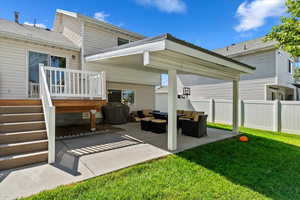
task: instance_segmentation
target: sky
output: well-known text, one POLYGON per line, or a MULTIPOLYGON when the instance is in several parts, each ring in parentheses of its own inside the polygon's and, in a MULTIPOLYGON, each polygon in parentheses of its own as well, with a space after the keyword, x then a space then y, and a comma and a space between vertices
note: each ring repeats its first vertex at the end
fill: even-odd
POLYGON ((263 36, 270 31, 272 27, 280 22, 279 18, 285 13, 284 0, 211 0, 207 1, 203 0, 84 0, 53 0, 49 1, 33 0, 1 0, 0 13, 0 18, 14 20, 14 11, 20 12, 20 23, 33 24, 35 18, 38 26, 52 28, 56 8, 77 12, 121 27, 128 30, 140 33, 146 36, 153 36, 165 33, 170 33, 174 36, 208 49, 213 49, 220 48, 235 43, 263 36))

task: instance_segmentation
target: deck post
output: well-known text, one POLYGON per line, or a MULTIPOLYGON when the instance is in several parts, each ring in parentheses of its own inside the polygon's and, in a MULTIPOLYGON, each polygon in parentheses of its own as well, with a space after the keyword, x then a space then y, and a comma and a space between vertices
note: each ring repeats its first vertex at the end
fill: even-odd
POLYGON ((96 131, 96 110, 90 110, 90 119, 91 131, 96 131))
POLYGON ((177 75, 176 77, 177 71, 175 70, 168 70, 168 149, 172 151, 176 150, 177 148, 177 75))
POLYGON ((237 80, 233 80, 233 85, 232 108, 233 113, 232 114, 232 131, 234 134, 238 134, 239 128, 239 81, 237 80))

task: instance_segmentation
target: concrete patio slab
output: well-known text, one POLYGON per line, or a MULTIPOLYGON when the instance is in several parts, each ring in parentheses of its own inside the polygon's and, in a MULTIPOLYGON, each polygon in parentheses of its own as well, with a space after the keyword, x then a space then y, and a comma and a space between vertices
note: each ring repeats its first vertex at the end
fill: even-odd
MULTIPOLYGON (((130 123, 128 124, 119 126, 123 131, 112 133, 108 133, 58 141, 56 143, 56 148, 57 156, 55 165, 44 164, 34 165, 30 165, 26 167, 4 171, 0 171, 0 200, 11 199, 32 195, 41 191, 55 188, 55 187, 80 181, 134 165, 140 163, 166 156, 175 152, 170 152, 166 150, 167 142, 167 134, 156 134, 149 132, 141 131, 138 123, 130 123)), ((235 136, 230 132, 214 129, 208 129, 208 136, 204 138, 196 138, 185 136, 178 134, 178 152, 204 144, 229 138, 235 136)))

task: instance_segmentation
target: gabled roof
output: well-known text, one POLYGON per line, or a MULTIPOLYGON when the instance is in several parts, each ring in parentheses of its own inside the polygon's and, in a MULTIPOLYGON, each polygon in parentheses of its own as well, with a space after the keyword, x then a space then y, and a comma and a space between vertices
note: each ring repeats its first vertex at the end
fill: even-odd
POLYGON ((104 28, 118 32, 135 38, 137 39, 141 39, 145 38, 145 36, 134 32, 123 29, 119 27, 93 18, 83 15, 79 13, 68 11, 60 9, 57 9, 56 12, 57 13, 63 14, 68 16, 82 20, 90 23, 95 24, 104 28))
POLYGON ((221 54, 225 56, 233 57, 241 55, 244 55, 257 52, 259 51, 263 51, 267 50, 276 49, 275 45, 276 43, 275 41, 271 41, 265 42, 263 40, 264 37, 260 37, 252 40, 250 40, 243 42, 224 47, 223 48, 215 49, 214 52, 221 54))
POLYGON ((71 50, 79 51, 81 49, 77 46, 63 35, 57 32, 52 31, 41 28, 30 26, 31 25, 20 24, 10 21, 4 19, 0 19, 0 37, 4 37, 12 39, 16 39, 29 42, 51 46, 54 46, 60 48, 71 50))

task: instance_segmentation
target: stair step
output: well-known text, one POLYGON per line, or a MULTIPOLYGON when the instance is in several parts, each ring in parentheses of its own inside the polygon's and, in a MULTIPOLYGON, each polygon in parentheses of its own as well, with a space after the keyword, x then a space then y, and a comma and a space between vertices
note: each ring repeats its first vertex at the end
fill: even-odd
POLYGON ((46 128, 45 123, 44 121, 34 121, 32 122, 25 122, 7 123, 1 123, 0 126, 0 134, 3 133, 19 132, 26 131, 41 130, 46 128))
POLYGON ((43 121, 44 119, 44 114, 42 113, 15 113, 11 114, 0 114, 0 123, 17 122, 21 122, 38 121, 43 121))
POLYGON ((37 141, 23 142, 18 143, 2 144, 0 146, 0 156, 5 156, 18 154, 35 152, 38 151, 43 151, 48 149, 48 140, 35 140, 37 141))
POLYGON ((22 167, 26 165, 43 162, 47 162, 48 158, 48 151, 38 151, 40 152, 28 153, 21 154, 15 155, 11 155, 3 157, 0 157, 0 170, 4 170, 13 168, 22 167))
POLYGON ((21 106, 38 105, 42 105, 42 103, 40 99, 0 99, 0 105, 3 106, 21 106))
POLYGON ((42 140, 47 139, 47 134, 46 130, 37 130, 35 131, 29 131, 19 132, 5 133, 1 133, 0 136, 0 144, 5 144, 21 142, 25 142, 38 140, 42 140))
POLYGON ((19 113, 39 113, 43 112, 42 106, 38 105, 33 105, 31 106, 0 106, 0 113, 2 114, 19 113))

